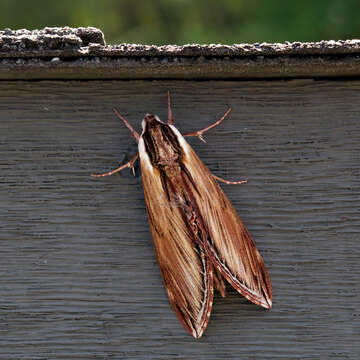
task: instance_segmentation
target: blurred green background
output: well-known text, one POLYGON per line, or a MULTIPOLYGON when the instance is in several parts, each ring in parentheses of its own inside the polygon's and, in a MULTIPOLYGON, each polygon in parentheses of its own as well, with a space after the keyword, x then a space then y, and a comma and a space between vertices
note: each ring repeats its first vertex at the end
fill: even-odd
POLYGON ((124 42, 153 44, 218 43, 230 44, 244 42, 316 41, 321 40, 358 38, 360 29, 360 0, 304 0, 300 1, 264 0, 59 0, 0 0, 0 20, 1 28, 20 29, 18 28, 38 29, 48 26, 94 26, 103 30, 107 44, 115 44, 124 42))

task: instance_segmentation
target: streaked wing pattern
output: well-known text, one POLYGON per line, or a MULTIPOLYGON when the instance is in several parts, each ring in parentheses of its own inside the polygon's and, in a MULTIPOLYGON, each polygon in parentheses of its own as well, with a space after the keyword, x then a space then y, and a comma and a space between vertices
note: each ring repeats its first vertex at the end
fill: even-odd
POLYGON ((213 298, 213 265, 206 255, 203 246, 198 241, 194 240, 194 236, 188 220, 184 214, 184 209, 186 200, 186 194, 166 192, 166 187, 171 187, 173 182, 177 182, 178 190, 183 187, 181 174, 168 178, 157 169, 152 166, 146 157, 147 155, 140 151, 140 157, 142 172, 142 178, 149 222, 155 249, 166 289, 172 306, 183 325, 194 337, 199 338, 202 334, 208 322, 211 310, 213 298), (164 181, 168 184, 164 187, 164 181))
POLYGON ((208 241, 204 242, 206 252, 214 264, 233 287, 251 301, 266 308, 270 308, 272 304, 272 291, 269 277, 262 258, 253 241, 248 231, 225 194, 210 172, 176 128, 172 127, 185 153, 183 160, 184 166, 196 181, 196 189, 192 190, 201 212, 202 217, 209 234, 208 241))

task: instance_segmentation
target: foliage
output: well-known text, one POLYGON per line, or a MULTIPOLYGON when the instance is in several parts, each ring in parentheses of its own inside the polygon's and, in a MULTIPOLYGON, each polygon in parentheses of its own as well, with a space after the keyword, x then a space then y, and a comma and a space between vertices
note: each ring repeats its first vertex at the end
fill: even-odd
POLYGON ((156 44, 212 43, 269 42, 300 41, 316 41, 325 39, 359 38, 360 19, 357 15, 360 10, 360 2, 356 0, 320 0, 316 1, 306 0, 299 1, 263 0, 133 0, 64 0, 60 1, 50 0, 35 0, 31 1, 19 0, 0 0, 0 23, 2 28, 42 28, 48 26, 94 26, 100 28, 105 34, 107 43, 117 43, 126 42, 156 44))

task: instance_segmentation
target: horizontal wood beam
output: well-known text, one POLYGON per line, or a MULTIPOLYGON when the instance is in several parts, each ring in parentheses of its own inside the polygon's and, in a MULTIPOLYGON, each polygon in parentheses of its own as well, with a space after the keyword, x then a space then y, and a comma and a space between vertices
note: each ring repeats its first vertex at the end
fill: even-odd
POLYGON ((264 43, 224 45, 200 45, 196 44, 180 46, 172 45, 159 46, 131 44, 106 45, 102 32, 95 28, 46 28, 42 30, 21 30, 13 31, 9 29, 0 32, 0 79, 7 80, 77 79, 238 79, 253 79, 355 77, 360 76, 360 40, 326 41, 307 43, 295 42, 278 43, 272 44, 264 43))

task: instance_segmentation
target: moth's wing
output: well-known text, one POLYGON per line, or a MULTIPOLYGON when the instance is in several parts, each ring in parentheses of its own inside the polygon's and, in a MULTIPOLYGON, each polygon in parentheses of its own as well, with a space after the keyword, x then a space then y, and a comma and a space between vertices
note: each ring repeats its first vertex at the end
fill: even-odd
POLYGON ((152 166, 145 152, 141 150, 141 139, 140 142, 140 156, 143 186, 149 222, 156 254, 170 302, 182 324, 195 338, 199 338, 205 329, 209 320, 213 299, 213 264, 207 257, 204 249, 199 243, 195 241, 181 203, 181 199, 176 199, 176 192, 171 193, 171 198, 164 192, 162 174, 152 166))
POLYGON ((235 289, 251 301, 266 308, 270 308, 272 304, 272 290, 269 276, 261 256, 244 224, 225 194, 208 169, 178 131, 172 127, 185 153, 183 159, 183 164, 192 179, 191 181, 194 187, 193 191, 202 218, 208 229, 209 237, 204 243, 205 250, 216 267, 220 272, 235 289))

